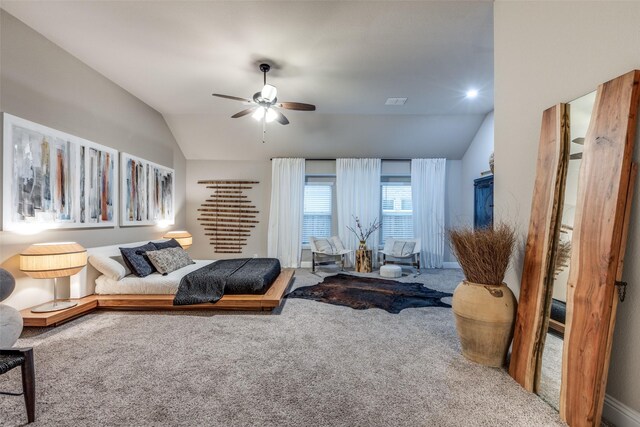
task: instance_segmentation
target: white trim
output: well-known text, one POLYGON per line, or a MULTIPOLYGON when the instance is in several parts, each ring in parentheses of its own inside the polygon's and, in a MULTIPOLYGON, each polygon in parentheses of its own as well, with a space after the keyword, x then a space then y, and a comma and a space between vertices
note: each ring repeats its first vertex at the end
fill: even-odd
POLYGON ((443 262, 443 269, 459 269, 461 268, 459 263, 457 262, 443 262))
POLYGON ((609 395, 605 395, 605 398, 603 412, 603 418, 610 423, 612 423, 617 427, 640 427, 640 413, 622 403, 609 395))

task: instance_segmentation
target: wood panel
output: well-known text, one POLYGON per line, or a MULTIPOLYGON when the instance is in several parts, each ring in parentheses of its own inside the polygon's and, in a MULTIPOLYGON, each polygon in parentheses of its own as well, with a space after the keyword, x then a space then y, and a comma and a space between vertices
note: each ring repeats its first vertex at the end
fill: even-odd
POLYGON ((590 125, 585 137, 583 161, 580 170, 568 286, 567 321, 564 345, 560 410, 562 419, 572 426, 599 426, 602 412, 617 303, 616 279, 621 276, 625 226, 631 197, 629 188, 632 183, 632 159, 637 121, 640 77, 640 71, 636 70, 599 86, 590 125))
MULTIPOLYGON (((247 185, 254 184, 259 184, 259 181, 241 180, 199 180, 197 184, 214 184, 223 188, 234 188, 229 186, 235 184, 247 185)), ((246 187, 241 187, 244 188, 246 187)))
POLYGON ((29 327, 46 327, 60 324, 73 319, 94 310, 98 307, 98 304, 96 294, 78 299, 70 299, 78 303, 76 306, 68 309, 53 312, 37 313, 32 313, 30 308, 24 309, 20 311, 23 321, 24 326, 29 327))
POLYGON ((553 263, 556 243, 560 230, 561 204, 568 163, 569 143, 570 145, 568 104, 559 104, 543 112, 530 221, 525 252, 519 303, 514 332, 514 337, 509 372, 512 377, 527 390, 534 391, 539 373, 541 358, 548 325, 554 267, 553 263))

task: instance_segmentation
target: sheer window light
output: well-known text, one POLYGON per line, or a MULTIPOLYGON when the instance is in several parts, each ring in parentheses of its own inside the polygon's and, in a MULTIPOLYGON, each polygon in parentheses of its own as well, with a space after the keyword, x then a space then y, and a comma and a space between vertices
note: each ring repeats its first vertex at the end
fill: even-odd
POLYGON ((410 180, 408 177, 403 182, 383 182, 381 186, 381 205, 382 215, 381 242, 382 246, 388 237, 395 238, 414 238, 413 229, 411 191, 411 185, 410 180))

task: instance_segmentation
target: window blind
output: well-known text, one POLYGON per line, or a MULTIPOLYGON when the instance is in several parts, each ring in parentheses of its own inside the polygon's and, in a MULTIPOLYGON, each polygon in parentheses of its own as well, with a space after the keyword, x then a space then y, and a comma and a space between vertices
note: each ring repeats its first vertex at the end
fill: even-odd
POLYGON ((381 244, 384 244, 387 238, 413 238, 412 204, 411 197, 411 185, 409 180, 404 182, 383 182, 381 186, 382 213, 381 244))
POLYGON ((304 216, 303 221, 302 244, 309 244, 309 237, 330 237, 332 225, 332 185, 320 183, 306 183, 304 191, 304 216))

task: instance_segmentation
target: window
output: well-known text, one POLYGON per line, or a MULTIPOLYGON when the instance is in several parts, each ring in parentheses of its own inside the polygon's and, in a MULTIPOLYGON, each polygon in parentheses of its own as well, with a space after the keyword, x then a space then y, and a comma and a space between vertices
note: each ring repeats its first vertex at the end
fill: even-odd
POLYGON ((332 210, 333 186, 331 182, 309 182, 308 179, 304 189, 304 212, 302 236, 302 244, 309 244, 309 237, 328 237, 332 235, 332 210))
POLYGON ((381 244, 382 246, 388 237, 397 238, 414 238, 413 229, 412 211, 411 188, 410 177, 383 177, 381 187, 381 208, 382 212, 381 217, 382 224, 381 231, 381 244))

